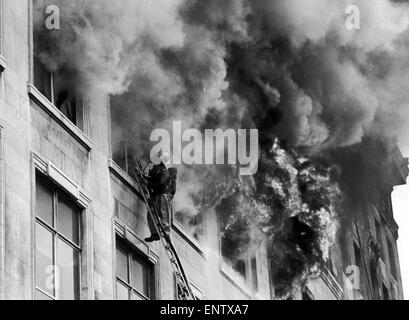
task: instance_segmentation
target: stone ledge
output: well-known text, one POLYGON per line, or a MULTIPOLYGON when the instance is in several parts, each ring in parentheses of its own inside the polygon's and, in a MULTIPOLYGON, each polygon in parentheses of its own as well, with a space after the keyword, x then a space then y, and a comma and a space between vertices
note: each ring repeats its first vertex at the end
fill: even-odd
POLYGON ((57 184, 69 194, 76 199, 77 203, 81 208, 86 209, 91 205, 91 200, 83 189, 71 179, 52 163, 41 156, 33 152, 32 157, 35 168, 41 173, 50 179, 57 184))
POLYGON ((235 271, 229 266, 224 262, 222 261, 220 265, 220 271, 223 276, 234 286, 239 289, 242 293, 246 295, 248 299, 254 299, 256 298, 248 287, 244 280, 245 279, 239 279, 239 277, 235 271))
POLYGON ((204 250, 198 241, 191 235, 185 230, 181 224, 176 221, 178 220, 173 219, 172 224, 172 229, 174 229, 178 235, 194 249, 205 258, 207 258, 207 256, 204 250))
POLYGON ((152 264, 156 265, 159 261, 159 255, 151 246, 147 245, 137 233, 132 230, 122 221, 116 217, 114 217, 113 220, 115 232, 118 236, 125 240, 135 248, 141 253, 145 255, 152 264))
POLYGON ((123 183, 142 201, 143 201, 143 196, 141 195, 139 187, 137 183, 123 170, 111 159, 109 159, 108 162, 108 167, 111 173, 113 174, 123 183))
POLYGON ((90 139, 62 113, 41 93, 38 90, 32 83, 28 83, 28 95, 45 111, 58 123, 88 151, 88 152, 92 150, 92 143, 90 139))

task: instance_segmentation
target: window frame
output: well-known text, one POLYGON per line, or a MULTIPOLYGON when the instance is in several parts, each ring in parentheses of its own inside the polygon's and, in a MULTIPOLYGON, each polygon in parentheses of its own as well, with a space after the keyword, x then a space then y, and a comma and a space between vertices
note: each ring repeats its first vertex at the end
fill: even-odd
POLYGON ((31 284, 30 293, 33 300, 35 299, 35 290, 36 286, 35 279, 35 231, 36 203, 35 199, 36 193, 36 182, 37 176, 40 176, 57 188, 61 189, 66 195, 72 199, 73 203, 81 212, 80 218, 82 230, 81 234, 82 240, 81 246, 83 250, 80 266, 80 277, 81 282, 80 297, 81 300, 92 300, 96 297, 95 288, 97 284, 94 275, 93 258, 94 246, 93 244, 94 240, 91 232, 92 220, 92 216, 89 211, 92 203, 91 198, 86 194, 88 193, 51 162, 38 153, 32 152, 31 155, 32 160, 31 183, 31 226, 30 230, 31 246, 30 258, 31 264, 31 284))
POLYGON ((49 99, 44 95, 40 91, 35 85, 34 76, 35 59, 34 54, 34 20, 33 13, 35 0, 28 0, 28 12, 29 22, 28 27, 29 39, 28 54, 29 58, 28 69, 29 80, 27 84, 27 92, 31 101, 35 103, 45 111, 73 137, 90 152, 94 146, 89 138, 90 132, 90 112, 89 101, 85 98, 76 98, 82 101, 82 106, 77 110, 76 125, 58 109, 54 102, 49 99), (81 127, 77 125, 81 123, 81 127))
MULTIPOLYGON (((81 215, 82 215, 81 209, 76 206, 67 194, 62 190, 40 175, 36 175, 35 188, 36 192, 34 198, 36 200, 37 190, 37 185, 40 184, 41 186, 52 194, 53 222, 54 226, 50 225, 35 213, 34 230, 35 235, 39 225, 47 231, 52 234, 53 244, 53 265, 54 267, 58 266, 58 242, 63 241, 67 245, 78 253, 79 260, 78 261, 78 285, 79 291, 77 300, 81 300, 82 274, 82 258, 84 250, 83 249, 83 231, 81 215), (78 216, 78 244, 75 243, 62 234, 58 229, 58 209, 59 199, 62 199, 65 203, 69 203, 78 216)), ((60 300, 60 293, 59 286, 58 268, 55 269, 58 271, 54 271, 54 284, 55 296, 53 296, 36 286, 36 278, 34 278, 35 287, 34 288, 34 297, 36 296, 36 292, 39 291, 48 297, 53 300, 60 300)), ((37 249, 36 240, 34 240, 34 252, 37 249)), ((36 263, 34 264, 34 269, 36 269, 36 263)), ((36 275, 36 270, 34 272, 36 275)))
POLYGON ((117 299, 117 282, 119 282, 128 289, 128 300, 132 300, 130 294, 131 293, 136 294, 142 300, 155 300, 156 295, 156 277, 155 266, 152 261, 136 248, 134 248, 129 242, 117 235, 115 243, 115 266, 114 270, 115 278, 115 299, 117 299), (135 257, 140 263, 143 267, 147 268, 147 281, 148 289, 149 296, 147 296, 132 285, 132 262, 135 257), (120 247, 126 251, 127 263, 127 272, 128 280, 122 279, 117 273, 117 266, 118 262, 116 258, 118 247, 120 247))

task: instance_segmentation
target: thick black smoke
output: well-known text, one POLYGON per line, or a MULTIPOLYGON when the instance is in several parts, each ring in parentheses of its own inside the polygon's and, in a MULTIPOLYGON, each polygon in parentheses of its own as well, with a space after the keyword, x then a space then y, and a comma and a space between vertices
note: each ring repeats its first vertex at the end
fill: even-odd
POLYGON ((340 198, 352 205, 361 191, 377 181, 356 180, 369 172, 383 180, 391 160, 388 154, 398 138, 404 137, 407 125, 409 93, 407 85, 409 78, 409 6, 402 1, 362 0, 357 3, 361 11, 361 29, 353 31, 345 26, 347 0, 194 0, 120 1, 106 0, 40 1, 35 2, 35 29, 41 44, 34 53, 51 71, 60 73, 75 91, 93 98, 101 93, 110 95, 114 129, 112 136, 115 152, 123 139, 142 157, 148 157, 150 132, 156 128, 170 129, 174 120, 182 121, 185 128, 258 128, 260 135, 260 156, 259 173, 250 179, 239 178, 236 168, 224 166, 182 167, 176 203, 177 210, 192 215, 206 207, 218 206, 224 237, 229 248, 237 248, 236 256, 243 254, 260 231, 268 241, 278 295, 286 295, 295 283, 302 282, 321 265, 334 238, 338 220, 344 213, 339 207, 340 198), (44 8, 46 4, 59 5, 62 16, 62 30, 47 30, 44 26, 44 8), (239 200, 246 205, 244 210, 234 205, 239 200), (371 171, 358 170, 367 166, 371 171))

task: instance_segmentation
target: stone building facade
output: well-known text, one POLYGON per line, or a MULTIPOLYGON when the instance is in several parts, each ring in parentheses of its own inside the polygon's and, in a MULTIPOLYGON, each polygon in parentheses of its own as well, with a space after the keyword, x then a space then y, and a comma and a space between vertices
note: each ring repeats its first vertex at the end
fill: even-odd
MULTIPOLYGON (((58 90, 58 74, 49 74, 34 57, 35 38, 32 22, 32 1, 0 0, 0 261, 0 299, 175 299, 175 284, 171 266, 160 243, 148 245, 142 240, 148 233, 145 207, 138 196, 137 187, 120 158, 114 160, 111 144, 110 100, 104 95, 93 94, 92 98, 79 98, 58 90)), ((202 215, 200 232, 194 235, 182 218, 173 220, 173 238, 197 298, 202 299, 274 299, 274 289, 269 280, 269 264, 265 244, 261 243, 253 255, 234 268, 221 257, 218 221, 214 209, 202 215)), ((359 241, 356 231, 352 231, 346 255, 351 255, 351 264, 361 264, 353 259, 368 252, 351 254, 354 245, 367 248, 366 243, 374 239, 381 242, 381 259, 375 268, 379 284, 378 289, 380 297, 402 298, 402 289, 396 245, 397 227, 391 214, 390 202, 386 201, 381 207, 373 209, 376 220, 363 222, 366 234, 359 241), (382 234, 375 232, 380 227, 382 234)), ((310 283, 306 291, 295 295, 293 299, 331 299, 356 298, 360 292, 352 292, 352 296, 345 291, 345 264, 333 259, 334 263, 318 278, 310 283)), ((345 257, 341 253, 334 256, 345 257)))

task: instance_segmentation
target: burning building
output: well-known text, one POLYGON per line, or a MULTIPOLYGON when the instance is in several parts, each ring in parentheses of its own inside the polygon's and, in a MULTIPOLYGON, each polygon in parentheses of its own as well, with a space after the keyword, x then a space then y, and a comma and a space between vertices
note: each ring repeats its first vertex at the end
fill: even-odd
POLYGON ((259 133, 259 166, 255 176, 240 176, 236 165, 180 165, 171 234, 197 299, 403 299, 397 247, 398 227, 393 218, 390 195, 394 185, 406 183, 407 163, 397 147, 397 138, 405 137, 409 96, 407 88, 409 7, 404 1, 363 0, 362 31, 345 29, 345 9, 349 1, 299 0, 256 1, 244 0, 156 0, 155 5, 140 1, 82 0, 68 1, 32 0, 22 1, 0 0, 0 299, 174 299, 177 294, 172 266, 161 243, 148 244, 142 240, 148 233, 146 211, 134 173, 135 159, 149 159, 150 135, 154 128, 170 129, 173 121, 180 121, 185 129, 257 129, 259 133))

